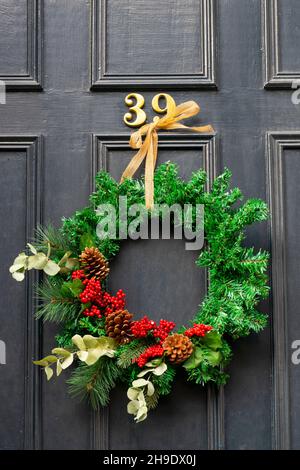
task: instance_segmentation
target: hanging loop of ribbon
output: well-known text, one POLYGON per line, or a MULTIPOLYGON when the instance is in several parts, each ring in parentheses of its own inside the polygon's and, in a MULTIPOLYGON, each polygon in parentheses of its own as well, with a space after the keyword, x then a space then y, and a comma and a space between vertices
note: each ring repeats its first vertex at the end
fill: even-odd
POLYGON ((132 134, 130 138, 129 144, 132 149, 138 149, 138 151, 134 156, 124 171, 121 178, 121 182, 128 178, 132 178, 145 159, 145 204, 147 209, 152 209, 154 202, 154 172, 156 164, 158 148, 158 130, 186 129, 201 133, 209 133, 214 132, 213 126, 209 125, 197 127, 191 127, 183 125, 180 121, 194 116, 200 112, 200 107, 196 102, 192 101, 185 102, 177 106, 173 98, 169 96, 167 113, 163 117, 159 118, 158 116, 154 117, 153 122, 144 125, 132 134))

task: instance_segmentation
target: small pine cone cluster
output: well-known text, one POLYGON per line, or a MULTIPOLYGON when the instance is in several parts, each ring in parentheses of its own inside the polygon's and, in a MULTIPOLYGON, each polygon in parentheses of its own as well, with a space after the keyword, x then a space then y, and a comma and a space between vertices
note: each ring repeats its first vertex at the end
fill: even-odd
POLYGON ((193 351, 193 345, 190 339, 186 336, 182 334, 176 333, 169 336, 164 340, 163 345, 162 345, 166 355, 168 357, 169 361, 175 364, 179 364, 183 362, 188 359, 191 355, 193 351))
POLYGON ((126 310, 118 310, 118 311, 110 313, 106 316, 105 325, 106 334, 110 337, 116 339, 117 342, 121 344, 127 344, 130 340, 130 336, 131 320, 133 316, 126 310))
POLYGON ((88 279, 94 278, 101 281, 105 279, 109 273, 109 269, 108 262, 98 248, 92 247, 91 248, 87 247, 81 254, 79 257, 81 268, 83 269, 86 276, 88 279))

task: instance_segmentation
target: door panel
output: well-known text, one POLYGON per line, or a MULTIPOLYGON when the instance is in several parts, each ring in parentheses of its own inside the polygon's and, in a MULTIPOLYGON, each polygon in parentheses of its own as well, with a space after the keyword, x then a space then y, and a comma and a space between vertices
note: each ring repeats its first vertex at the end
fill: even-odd
POLYGON ((41 20, 42 16, 42 5, 40 1, 32 0, 25 1, 11 0, 2 0, 0 6, 0 55, 1 59, 0 72, 0 80, 5 80, 7 88, 11 90, 41 89, 42 63, 42 52, 41 48, 42 42, 41 20))
POLYGON ((273 284, 274 292, 273 303, 274 349, 275 361, 274 365, 275 413, 274 419, 275 431, 275 439, 278 446, 285 447, 299 448, 299 433, 296 421, 299 416, 299 375, 297 365, 293 364, 290 357, 291 344, 299 338, 299 320, 297 308, 298 292, 297 286, 298 252, 297 248, 299 191, 296 182, 300 170, 299 166, 300 132, 285 132, 268 134, 268 161, 269 199, 272 212, 272 236, 274 240, 272 249, 273 259, 273 284))
POLYGON ((30 276, 25 283, 17 283, 7 276, 7 269, 12 263, 11 257, 13 252, 17 254, 22 251, 35 226, 40 222, 41 168, 42 149, 40 139, 33 137, 21 138, 23 137, 1 136, 0 141, 0 182, 1 192, 0 209, 1 243, 1 265, 0 278, 5 287, 2 291, 1 316, 1 339, 6 345, 6 364, 1 366, 0 409, 1 419, 0 436, 1 448, 7 449, 22 448, 26 446, 33 446, 40 440, 38 436, 40 413, 34 413, 36 400, 40 388, 35 389, 37 375, 32 363, 33 358, 39 350, 40 337, 38 323, 32 318, 36 305, 32 288, 36 277, 30 276))
POLYGON ((290 0, 286 2, 282 0, 264 0, 263 5, 264 10, 265 46, 265 87, 280 88, 291 87, 292 81, 300 79, 300 62, 297 45, 299 43, 300 35, 298 26, 300 11, 300 4, 295 0, 290 0))
MULTIPOLYGON (((0 78, 8 84, 7 103, 1 106, 0 168, 1 276, 0 339, 7 344, 7 365, 0 364, 0 448, 155 448, 164 449, 197 448, 259 449, 299 447, 299 368, 290 361, 291 342, 298 339, 297 298, 298 287, 297 212, 299 168, 299 107, 291 103, 292 80, 299 77, 299 60, 297 52, 297 28, 300 12, 297 0, 196 0, 155 2, 124 0, 24 0, 14 1, 0 0, 0 78), (117 180, 133 154, 128 145, 130 130, 124 127, 123 116, 127 110, 123 102, 128 90, 139 91, 145 96, 147 116, 152 120, 151 99, 158 92, 171 92, 177 103, 193 99, 201 104, 202 113, 188 124, 211 123, 216 130, 216 136, 168 133, 159 137, 159 162, 175 160, 184 179, 201 166, 208 171, 209 182, 226 166, 233 171, 233 185, 241 187, 246 197, 260 197, 271 202, 271 223, 257 225, 248 231, 247 244, 272 250, 271 282, 274 294, 260 308, 271 315, 269 326, 262 334, 243 339, 233 344, 235 356, 229 368, 230 380, 224 390, 192 387, 179 376, 170 399, 163 400, 145 423, 134 425, 126 412, 125 390, 114 390, 109 408, 97 414, 90 412, 87 406, 69 399, 63 377, 48 383, 30 361, 52 348, 57 327, 37 324, 32 315, 35 307, 32 289, 34 278, 29 278, 27 284, 16 284, 6 273, 13 259, 33 233, 33 229, 40 220, 59 224, 61 218, 86 204, 97 171, 105 167, 117 180)), ((110 285, 112 290, 123 288, 128 292, 128 306, 139 314, 147 313, 157 319, 163 315, 181 323, 191 317, 206 291, 206 273, 193 265, 197 253, 185 251, 183 241, 125 241, 121 254, 113 263, 110 285)))
POLYGON ((190 0, 184 3, 177 0, 166 0, 160 3, 158 8, 144 0, 126 0, 121 2, 117 0, 93 0, 92 17, 92 63, 93 75, 92 88, 115 87, 123 89, 129 85, 152 88, 164 85, 181 88, 194 86, 201 87, 215 87, 214 57, 215 53, 214 32, 214 2, 210 0, 190 0))
MULTIPOLYGON (((194 134, 193 133, 172 135, 165 133, 160 133, 158 160, 158 164, 165 163, 170 160, 170 155, 172 155, 172 161, 178 165, 178 174, 184 179, 189 179, 194 171, 200 167, 205 169, 209 175, 208 188, 211 184, 216 173, 217 164, 216 157, 216 139, 214 135, 194 134)), ((128 146, 128 141, 130 134, 113 134, 109 135, 93 135, 93 166, 95 175, 100 170, 104 169, 110 173, 112 177, 119 181, 124 170, 132 158, 132 149, 128 146)), ((139 169, 136 174, 139 178, 142 174, 142 169, 139 169)))

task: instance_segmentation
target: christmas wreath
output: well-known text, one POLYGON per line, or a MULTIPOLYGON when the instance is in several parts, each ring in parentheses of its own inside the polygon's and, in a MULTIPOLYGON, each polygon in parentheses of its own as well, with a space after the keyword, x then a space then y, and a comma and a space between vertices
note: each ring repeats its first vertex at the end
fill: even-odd
MULTIPOLYGON (((145 180, 126 179, 119 185, 108 173, 101 171, 96 178, 96 189, 90 198, 90 205, 64 220, 60 229, 38 227, 34 242, 28 245, 28 252, 20 253, 9 270, 17 281, 23 280, 26 270, 41 269, 47 276, 38 287, 41 305, 36 315, 46 321, 57 322, 62 326, 56 338, 56 346, 49 355, 34 363, 44 368, 48 380, 53 376, 55 367, 57 376, 74 362, 75 367, 68 381, 71 395, 87 398, 95 409, 108 404, 110 390, 120 382, 128 386, 128 411, 138 423, 145 419, 148 411, 156 406, 160 396, 169 395, 178 367, 184 367, 188 380, 201 385, 212 382, 220 386, 227 382, 226 366, 232 357, 230 341, 262 330, 266 324, 266 316, 255 308, 261 299, 268 295, 266 271, 268 262, 268 253, 243 246, 245 228, 255 222, 265 220, 269 214, 265 202, 252 198, 242 204, 238 202, 242 196, 239 188, 229 189, 231 173, 227 170, 215 180, 210 191, 206 191, 206 173, 202 170, 194 173, 189 181, 184 181, 178 176, 176 164, 168 163, 158 167, 154 174, 154 203, 181 206, 203 204, 205 209, 204 233, 205 243, 196 264, 208 270, 209 285, 207 295, 188 325, 177 328, 171 318, 154 321, 147 316, 139 319, 126 309, 125 294, 121 289, 114 296, 107 289, 110 260, 117 255, 122 241, 118 238, 99 238, 95 232, 103 217, 94 209, 103 204, 112 204, 119 212, 119 196, 127 196, 128 205, 143 203, 145 192, 145 180)), ((151 216, 151 210, 147 210, 147 216, 151 216)))

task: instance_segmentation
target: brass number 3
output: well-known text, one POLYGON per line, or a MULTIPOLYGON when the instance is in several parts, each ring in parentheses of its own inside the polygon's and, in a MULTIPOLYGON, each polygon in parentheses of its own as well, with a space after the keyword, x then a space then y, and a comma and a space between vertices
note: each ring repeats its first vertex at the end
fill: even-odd
MULTIPOLYGON (((143 96, 137 93, 132 93, 126 96, 125 101, 126 105, 129 106, 129 111, 124 116, 124 121, 127 126, 134 127, 138 127, 144 124, 147 118, 146 114, 142 108, 145 104, 145 100, 143 96), (136 119, 134 121, 133 119, 135 115, 136 119), (135 105, 133 100, 133 99, 135 100, 135 105)), ((167 112, 171 103, 175 104, 174 99, 169 95, 165 93, 161 93, 154 96, 152 100, 152 106, 153 110, 159 113, 167 112), (165 98, 166 105, 164 108, 160 108, 159 101, 161 98, 165 98)))
POLYGON ((129 106, 129 111, 124 116, 124 120, 125 124, 131 127, 138 127, 145 123, 147 117, 145 112, 141 109, 144 105, 145 101, 143 96, 137 93, 132 93, 126 96, 125 101, 126 105, 129 106), (133 100, 133 99, 135 99, 135 105, 133 100), (133 120, 135 114, 135 120, 133 120))

